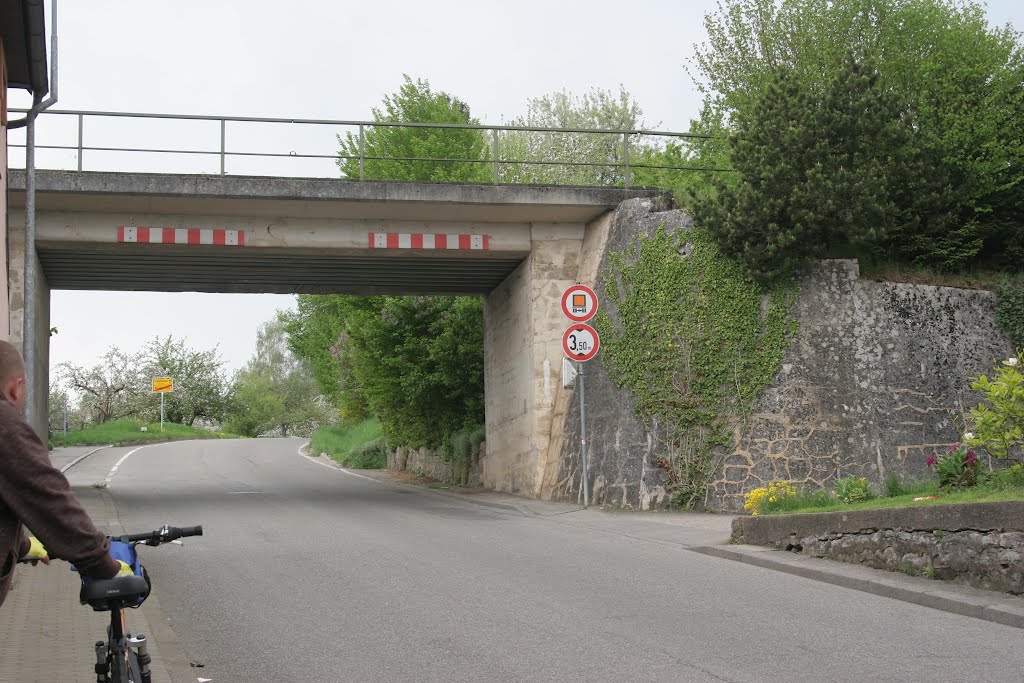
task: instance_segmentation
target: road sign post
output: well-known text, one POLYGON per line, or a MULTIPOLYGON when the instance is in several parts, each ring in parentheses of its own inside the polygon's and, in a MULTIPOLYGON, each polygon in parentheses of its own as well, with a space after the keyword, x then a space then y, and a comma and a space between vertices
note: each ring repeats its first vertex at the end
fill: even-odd
POLYGON ((173 378, 165 377, 152 378, 152 393, 159 393, 161 398, 160 425, 160 432, 164 431, 165 398, 165 394, 174 391, 173 378))
POLYGON ((585 387, 583 363, 593 358, 598 352, 600 345, 599 335, 593 327, 583 324, 596 314, 599 304, 597 296, 592 289, 578 283, 562 293, 561 306, 564 314, 575 323, 568 328, 563 335, 562 344, 564 352, 569 359, 576 361, 577 370, 576 377, 579 389, 581 430, 581 452, 582 484, 584 507, 589 507, 589 466, 587 454, 587 442, 585 398, 585 387))

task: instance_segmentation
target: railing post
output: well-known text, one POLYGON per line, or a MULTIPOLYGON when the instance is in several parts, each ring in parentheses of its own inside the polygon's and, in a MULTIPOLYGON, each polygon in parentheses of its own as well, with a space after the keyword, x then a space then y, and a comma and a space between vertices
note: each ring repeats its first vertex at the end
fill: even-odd
POLYGON ((499 142, 499 130, 496 128, 492 130, 492 148, 493 170, 493 182, 495 185, 500 184, 499 142))
POLYGON ((364 174, 364 124, 359 124, 359 180, 362 181, 365 179, 364 174))
POLYGON ((226 129, 226 119, 220 119, 220 175, 225 175, 226 129))
POLYGON ((630 188, 631 182, 631 175, 629 163, 629 132, 623 132, 623 147, 624 169, 624 186, 626 189, 630 188))
POLYGON ((78 147, 77 170, 82 172, 83 166, 83 162, 82 158, 83 152, 83 114, 77 114, 78 122, 78 147))

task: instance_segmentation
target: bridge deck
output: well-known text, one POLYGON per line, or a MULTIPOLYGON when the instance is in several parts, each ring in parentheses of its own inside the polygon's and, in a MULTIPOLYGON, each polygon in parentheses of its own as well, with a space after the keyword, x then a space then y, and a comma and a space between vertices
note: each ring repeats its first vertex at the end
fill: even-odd
MULTIPOLYGON (((629 198, 661 196, 661 190, 547 186, 480 185, 401 182, 353 182, 340 180, 39 170, 37 174, 37 248, 50 287, 60 289, 300 293, 345 292, 364 294, 487 294, 503 281, 530 252, 535 239, 559 239, 560 230, 578 229, 629 198), (245 233, 245 248, 208 244, 122 243, 116 238, 119 227, 136 225, 183 230, 220 228, 245 233), (488 238, 484 248, 427 250, 371 248, 373 234, 432 235, 450 233, 488 238)), ((25 172, 14 170, 8 179, 12 223, 24 212, 25 172)))

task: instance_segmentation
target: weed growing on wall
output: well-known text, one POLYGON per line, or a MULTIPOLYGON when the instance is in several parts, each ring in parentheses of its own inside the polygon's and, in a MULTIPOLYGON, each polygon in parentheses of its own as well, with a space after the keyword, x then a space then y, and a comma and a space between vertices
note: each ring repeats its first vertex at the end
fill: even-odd
POLYGON ((603 341, 603 361, 613 381, 636 397, 636 415, 662 444, 663 451, 653 464, 665 471, 665 482, 676 505, 691 508, 706 497, 706 487, 730 445, 734 426, 745 416, 777 372, 782 354, 796 330, 796 318, 789 313, 796 289, 784 284, 767 289, 756 284, 742 266, 721 254, 707 233, 697 229, 671 234, 660 228, 651 238, 641 237, 621 252, 610 254, 607 272, 602 273, 609 303, 595 321, 603 341))

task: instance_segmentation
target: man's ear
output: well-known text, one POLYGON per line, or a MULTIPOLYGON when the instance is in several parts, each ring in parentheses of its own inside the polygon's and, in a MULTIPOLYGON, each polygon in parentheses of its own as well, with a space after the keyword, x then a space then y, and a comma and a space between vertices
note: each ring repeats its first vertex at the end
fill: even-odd
POLYGON ((13 393, 13 397, 15 404, 22 404, 27 397, 27 381, 22 377, 18 377, 13 380, 13 385, 12 389, 13 393))
POLYGON ((2 394, 14 405, 20 408, 22 406, 27 394, 27 386, 23 377, 15 377, 10 379, 2 386, 0 386, 0 394, 2 394))

